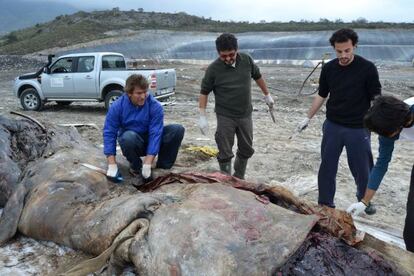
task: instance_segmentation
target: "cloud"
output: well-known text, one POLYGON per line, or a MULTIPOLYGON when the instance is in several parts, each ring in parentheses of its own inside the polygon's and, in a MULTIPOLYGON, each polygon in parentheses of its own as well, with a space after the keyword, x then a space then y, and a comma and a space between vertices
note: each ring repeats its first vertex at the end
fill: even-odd
MULTIPOLYGON (((281 21, 285 22, 291 20, 298 21, 302 19, 316 21, 322 18, 333 20, 340 18, 345 21, 351 21, 361 17, 371 21, 400 22, 414 22, 412 12, 414 9, 414 1, 408 0, 349 0, 345 1, 329 0, 257 0, 253 1, 249 0, 228 1, 218 0, 153 0, 149 1, 135 0, 71 0, 71 4, 82 9, 109 9, 115 7, 126 10, 142 8, 146 11, 173 12, 184 12, 199 16, 210 17, 213 19, 227 21, 244 21, 257 22, 264 20, 268 22, 275 21, 281 21)), ((68 3, 64 0, 54 0, 53 2, 63 2, 68 3)))

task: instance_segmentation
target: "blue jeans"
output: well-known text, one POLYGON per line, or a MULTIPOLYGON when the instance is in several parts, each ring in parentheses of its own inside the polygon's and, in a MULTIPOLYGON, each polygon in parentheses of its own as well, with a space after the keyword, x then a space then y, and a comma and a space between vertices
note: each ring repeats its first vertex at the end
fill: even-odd
POLYGON ((348 164, 355 181, 357 188, 356 196, 359 201, 363 198, 368 182, 369 175, 373 165, 373 159, 370 142, 370 134, 368 130, 364 128, 349 128, 326 120, 323 125, 323 135, 321 149, 321 163, 318 175, 318 193, 319 191, 318 204, 325 205, 334 208, 334 199, 336 188, 336 177, 340 155, 341 155, 344 145, 347 152, 347 158, 348 164))
MULTIPOLYGON (((165 126, 164 125, 160 148, 158 155, 157 168, 170 169, 175 162, 185 131, 184 127, 178 124, 173 124, 165 126)), ((142 167, 142 161, 140 157, 147 155, 148 137, 148 133, 140 134, 130 130, 124 132, 119 138, 119 142, 123 154, 130 163, 131 169, 138 172, 142 167)))

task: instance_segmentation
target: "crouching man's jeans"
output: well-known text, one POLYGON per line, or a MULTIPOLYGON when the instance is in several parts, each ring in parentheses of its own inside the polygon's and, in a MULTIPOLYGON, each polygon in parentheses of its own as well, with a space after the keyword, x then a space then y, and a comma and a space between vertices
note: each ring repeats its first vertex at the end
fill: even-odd
MULTIPOLYGON (((184 127, 178 124, 173 124, 165 126, 164 125, 160 148, 158 155, 158 160, 156 166, 158 168, 168 169, 172 167, 175 162, 185 131, 184 127)), ((125 131, 119 138, 119 142, 123 154, 130 163, 131 169, 138 172, 142 167, 142 161, 140 157, 147 155, 148 137, 148 133, 143 134, 139 134, 133 131, 125 131)))

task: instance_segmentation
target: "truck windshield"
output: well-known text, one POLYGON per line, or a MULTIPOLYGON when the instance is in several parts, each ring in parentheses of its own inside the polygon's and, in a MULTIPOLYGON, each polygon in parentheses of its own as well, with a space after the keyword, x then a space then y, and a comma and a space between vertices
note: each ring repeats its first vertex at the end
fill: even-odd
POLYGON ((124 58, 121 56, 111 55, 107 55, 102 57, 102 70, 122 70, 126 69, 126 66, 124 58))

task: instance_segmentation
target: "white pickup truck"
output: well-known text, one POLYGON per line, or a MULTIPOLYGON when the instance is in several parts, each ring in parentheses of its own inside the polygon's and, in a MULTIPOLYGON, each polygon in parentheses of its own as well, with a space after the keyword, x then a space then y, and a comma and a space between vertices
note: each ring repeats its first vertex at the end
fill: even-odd
POLYGON ((61 56, 52 63, 52 56, 49 56, 49 61, 47 65, 36 73, 32 73, 20 76, 15 79, 14 88, 14 93, 20 100, 22 107, 26 110, 39 111, 46 102, 54 101, 58 104, 63 105, 68 105, 74 101, 95 101, 104 102, 106 108, 122 94, 126 79, 132 74, 140 74, 148 78, 149 84, 149 92, 153 94, 157 99, 168 97, 175 93, 176 81, 176 74, 175 69, 145 69, 133 70, 127 69, 125 59, 122 54, 109 52, 97 52, 93 53, 72 54, 61 56))

